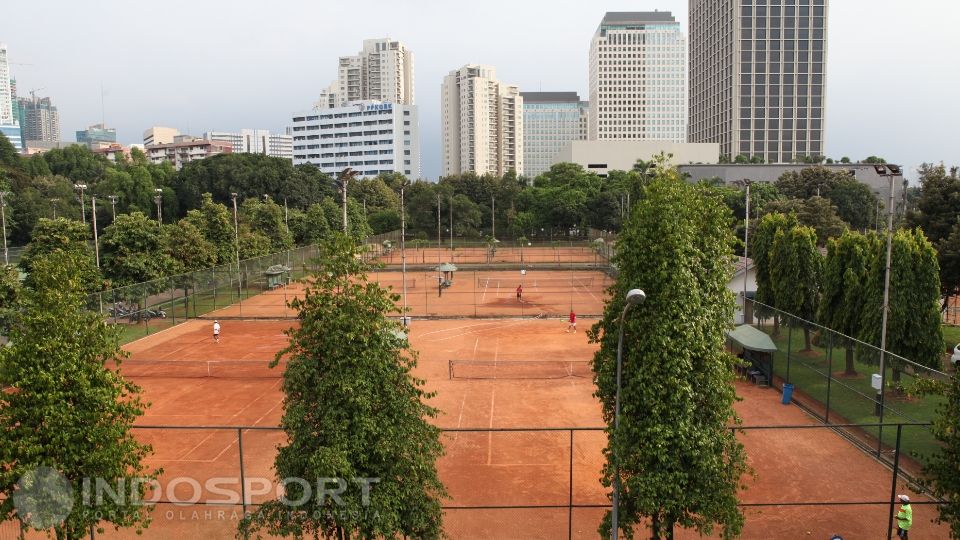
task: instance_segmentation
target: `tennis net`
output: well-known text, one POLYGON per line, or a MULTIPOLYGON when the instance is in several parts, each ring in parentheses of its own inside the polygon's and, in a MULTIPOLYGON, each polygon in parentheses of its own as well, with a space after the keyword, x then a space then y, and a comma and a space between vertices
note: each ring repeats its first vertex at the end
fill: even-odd
POLYGON ((525 288, 532 289, 543 288, 548 289, 552 288, 556 289, 587 288, 594 286, 595 280, 594 276, 558 278, 557 277, 539 278, 529 275, 522 277, 510 278, 506 278, 502 276, 488 277, 484 276, 478 276, 477 281, 478 288, 515 287, 522 284, 525 288))
POLYGON ((519 379, 534 380, 542 380, 572 378, 592 378, 591 362, 581 360, 510 360, 506 361, 496 360, 449 360, 449 376, 450 380, 459 379, 486 379, 509 380, 519 379))
POLYGON ((241 379, 260 378, 278 378, 282 376, 286 364, 283 360, 275 367, 271 369, 269 360, 153 360, 130 359, 120 362, 119 371, 124 377, 141 378, 237 378, 241 379))

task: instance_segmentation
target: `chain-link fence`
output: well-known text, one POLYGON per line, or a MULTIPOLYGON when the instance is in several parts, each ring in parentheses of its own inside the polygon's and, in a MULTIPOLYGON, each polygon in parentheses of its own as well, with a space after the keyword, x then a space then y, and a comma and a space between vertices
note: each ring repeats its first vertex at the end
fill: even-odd
MULTIPOLYGON (((599 482, 605 462, 606 431, 600 427, 540 429, 511 428, 441 429, 445 453, 437 462, 437 471, 449 495, 443 502, 445 533, 452 538, 594 538, 610 505, 609 489, 599 482)), ((900 469, 907 455, 902 446, 926 424, 888 423, 881 427, 893 434, 888 467, 866 455, 836 435, 838 431, 877 430, 880 424, 788 425, 761 425, 732 428, 749 452, 754 473, 738 496, 746 518, 744 538, 799 537, 811 530, 889 539, 898 494, 911 494, 916 515, 935 516, 935 502, 920 496, 920 489, 900 469)), ((284 494, 273 468, 277 447, 287 441, 281 428, 242 426, 140 426, 134 428, 137 438, 152 445, 163 473, 147 500, 155 504, 153 522, 146 534, 174 537, 234 538, 240 518, 260 505, 284 494)), ((6 522, 0 532, 2 539, 19 532, 15 522, 6 522)), ((108 531, 97 538, 126 538, 128 533, 108 531)), ((932 531, 927 519, 917 520, 918 527, 932 531)))
MULTIPOLYGON (((842 429, 847 437, 890 463, 896 433, 875 423, 914 423, 925 424, 933 421, 945 397, 938 395, 925 395, 913 390, 920 379, 947 381, 950 376, 940 370, 925 366, 889 352, 884 352, 884 372, 880 372, 879 362, 881 353, 879 348, 764 304, 748 300, 748 320, 754 318, 754 326, 770 336, 777 349, 768 360, 754 360, 758 369, 768 373, 766 378, 781 390, 785 384, 792 385, 793 399, 825 424, 864 424, 866 428, 842 429), (881 397, 879 390, 881 383, 887 389, 881 397)), ((929 429, 916 429, 902 444, 904 456, 901 466, 911 474, 918 475, 923 463, 941 450, 929 429)))

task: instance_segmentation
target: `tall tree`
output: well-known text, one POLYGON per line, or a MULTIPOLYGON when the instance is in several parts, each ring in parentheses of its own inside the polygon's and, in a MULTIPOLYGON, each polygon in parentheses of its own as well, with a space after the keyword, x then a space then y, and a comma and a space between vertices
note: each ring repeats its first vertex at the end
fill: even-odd
MULTIPOLYGON (((758 303, 777 308, 771 271, 772 265, 770 257, 775 236, 778 231, 790 229, 798 224, 795 214, 784 214, 775 212, 763 216, 758 223, 750 251, 755 266, 757 287, 756 299, 758 303)), ((779 318, 775 313, 773 318, 775 327, 774 334, 776 335, 779 329, 779 318)), ((758 308, 758 314, 764 311, 758 308)))
POLYGON ((940 256, 939 261, 941 272, 941 295, 944 299, 954 295, 960 295, 960 257, 956 256, 957 244, 952 242, 950 238, 960 222, 960 178, 955 167, 948 170, 942 165, 923 164, 919 169, 920 185, 920 197, 915 201, 914 208, 907 216, 907 221, 910 227, 920 227, 937 249, 940 256))
POLYGON ((16 321, 18 310, 18 298, 22 289, 19 278, 19 273, 15 266, 4 264, 0 266, 0 336, 7 336, 12 324, 16 321))
MULTIPOLYGON (((785 230, 779 230, 775 235, 770 254, 770 274, 775 303, 779 309, 805 320, 812 321, 815 317, 819 299, 823 262, 823 258, 817 249, 816 232, 811 227, 798 226, 785 230)), ((811 350, 810 326, 804 323, 805 350, 811 350)))
MULTIPOLYGON (((848 336, 856 336, 859 332, 865 297, 864 285, 867 281, 868 270, 874 245, 879 241, 875 236, 869 237, 853 232, 846 232, 841 237, 828 242, 828 250, 824 265, 822 294, 817 318, 821 324, 848 336)), ((833 345, 845 347, 845 375, 852 376, 856 375, 854 352, 856 348, 854 341, 845 341, 833 345)))
MULTIPOLYGON (((708 535, 719 525, 724 539, 738 536, 745 520, 737 504, 737 490, 746 468, 744 449, 727 426, 739 422, 734 410, 733 366, 735 359, 723 349, 727 330, 733 317, 734 297, 726 288, 732 261, 732 216, 719 198, 687 184, 675 169, 660 169, 618 239, 616 260, 620 272, 602 320, 591 329, 590 338, 601 345, 593 361, 598 396, 608 428, 607 462, 603 471, 603 483, 610 487, 618 471, 622 480, 619 520, 625 537, 645 518, 653 518, 653 538, 672 538, 675 524, 708 535), (618 330, 626 291, 639 286, 647 292, 646 302, 633 307, 625 322, 626 344, 623 353, 620 429, 614 429, 618 330)), ((609 535, 609 515, 600 529, 602 536, 609 535)))
POLYGON ((190 210, 185 219, 199 230, 210 243, 215 247, 217 264, 227 264, 233 262, 235 258, 235 244, 234 218, 231 210, 221 204, 213 202, 212 197, 209 193, 203 193, 202 202, 198 209, 190 210))
POLYGON ((20 260, 20 265, 28 275, 26 282, 26 286, 35 286, 33 279, 33 266, 35 261, 41 257, 56 252, 65 252, 75 256, 77 263, 74 268, 85 292, 93 292, 101 289, 103 285, 101 274, 96 265, 93 251, 88 241, 92 235, 89 228, 80 222, 59 218, 55 220, 40 219, 34 229, 31 241, 27 246, 20 260))
POLYGON ((945 394, 945 399, 939 406, 930 431, 940 444, 939 451, 930 456, 924 467, 925 476, 929 479, 933 494, 939 500, 948 502, 938 505, 938 521, 949 525, 951 538, 956 539, 960 538, 960 376, 949 377, 945 394))
POLYGON ((445 493, 434 464, 442 452, 439 430, 428 422, 439 412, 423 402, 431 396, 422 389, 423 382, 411 376, 417 360, 398 324, 386 316, 395 310, 399 297, 366 278, 366 270, 353 241, 338 233, 322 247, 323 271, 311 277, 303 299, 294 300, 291 305, 299 311, 299 327, 287 331, 291 344, 276 356, 289 358, 283 375, 284 411, 281 423, 288 440, 279 448, 275 463, 278 478, 344 478, 339 506, 317 490, 306 492, 301 484, 287 484, 286 500, 269 501, 241 523, 241 534, 264 529, 270 534, 314 538, 441 538, 441 499, 445 493))
POLYGON ((100 239, 102 267, 106 276, 111 280, 114 287, 119 287, 152 281, 175 274, 178 268, 176 261, 164 249, 163 236, 157 223, 140 212, 118 215, 116 221, 105 229, 100 239))
MULTIPOLYGON (((889 314, 887 328, 887 350, 895 355, 934 369, 942 369, 943 340, 939 302, 940 298, 939 273, 936 251, 920 230, 900 230, 893 234, 889 294, 889 314)), ((876 242, 871 258, 868 276, 864 289, 864 307, 859 338, 865 342, 878 347, 881 340, 886 249, 885 242, 876 242)), ((894 356, 888 356, 886 360, 893 368, 893 380, 899 382, 902 365, 894 356)), ((862 354, 867 360, 878 361, 877 354, 862 354)))
POLYGON ((279 252, 293 248, 293 239, 286 227, 283 208, 268 197, 265 201, 254 199, 247 199, 242 206, 242 215, 245 222, 249 225, 250 229, 263 235, 270 240, 270 252, 279 252))
POLYGON ((783 213, 791 213, 796 215, 799 224, 811 227, 816 231, 817 245, 824 246, 829 238, 839 237, 846 230, 847 226, 837 213, 837 209, 828 198, 814 196, 808 199, 787 199, 770 202, 766 207, 767 211, 783 213))
POLYGON ((152 448, 137 441, 131 432, 133 424, 143 413, 145 405, 139 396, 140 389, 106 366, 123 359, 118 330, 106 324, 102 316, 86 310, 84 290, 78 269, 87 263, 75 253, 62 251, 35 258, 32 264, 33 287, 24 290, 18 324, 12 329, 10 347, 0 347, 0 373, 5 391, 0 394, 0 461, 6 465, 0 470, 0 517, 13 519, 17 500, 17 482, 43 466, 52 469, 74 488, 72 493, 60 493, 71 499, 72 509, 51 521, 43 514, 26 516, 26 524, 33 528, 51 530, 59 540, 79 540, 88 536, 90 528, 106 523, 118 528, 135 527, 138 531, 150 523, 149 508, 141 503, 149 480, 157 477, 144 463, 152 448), (80 487, 84 479, 102 479, 122 496, 117 499, 109 496, 85 498, 80 487))

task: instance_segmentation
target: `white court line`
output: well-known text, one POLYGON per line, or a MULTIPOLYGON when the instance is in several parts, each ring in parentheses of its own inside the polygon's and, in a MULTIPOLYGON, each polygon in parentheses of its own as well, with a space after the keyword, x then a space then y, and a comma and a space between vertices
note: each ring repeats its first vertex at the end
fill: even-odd
POLYGON ((483 286, 483 294, 481 297, 480 302, 483 303, 489 286, 489 278, 487 278, 483 286))
POLYGON ((479 337, 477 337, 475 343, 475 345, 473 351, 473 360, 476 360, 476 355, 479 342, 479 337))

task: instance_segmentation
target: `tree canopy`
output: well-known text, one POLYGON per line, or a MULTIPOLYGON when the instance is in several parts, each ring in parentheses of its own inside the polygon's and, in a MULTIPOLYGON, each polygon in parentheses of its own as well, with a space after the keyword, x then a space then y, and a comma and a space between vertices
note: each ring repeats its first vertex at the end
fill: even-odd
MULTIPOLYGON (((593 360, 597 392, 608 427, 607 462, 603 471, 603 484, 610 487, 618 473, 622 479, 620 521, 623 536, 631 538, 633 529, 646 517, 653 518, 653 538, 671 537, 675 524, 708 535, 718 526, 724 538, 737 537, 745 521, 737 503, 737 490, 746 467, 744 450, 728 427, 738 421, 732 406, 736 398, 732 383, 734 358, 724 350, 725 335, 734 312, 734 297, 726 288, 732 261, 731 215, 719 197, 685 183, 674 169, 660 169, 636 206, 618 240, 617 262, 619 275, 602 320, 593 327, 590 336, 601 345, 593 360), (626 291, 637 286, 647 291, 647 301, 632 308, 623 325, 626 337, 623 355, 622 412, 618 430, 614 428, 617 340, 626 291)), ((609 536, 609 514, 601 529, 601 535, 609 536)))
POLYGON ((290 345, 278 353, 276 362, 288 357, 283 377, 284 411, 281 423, 288 440, 280 447, 274 465, 278 478, 342 478, 338 504, 317 490, 306 490, 300 484, 288 484, 285 500, 268 501, 241 523, 242 534, 263 529, 270 534, 338 538, 441 537, 441 500, 446 494, 437 474, 435 462, 442 452, 439 430, 428 422, 439 413, 424 402, 431 396, 422 389, 423 383, 410 373, 416 363, 416 353, 411 350, 399 324, 386 316, 397 309, 398 296, 368 279, 354 243, 338 233, 322 245, 321 257, 326 263, 322 271, 310 278, 304 297, 290 302, 299 314, 300 325, 288 331, 290 345))

